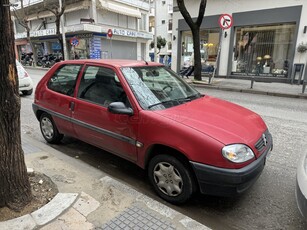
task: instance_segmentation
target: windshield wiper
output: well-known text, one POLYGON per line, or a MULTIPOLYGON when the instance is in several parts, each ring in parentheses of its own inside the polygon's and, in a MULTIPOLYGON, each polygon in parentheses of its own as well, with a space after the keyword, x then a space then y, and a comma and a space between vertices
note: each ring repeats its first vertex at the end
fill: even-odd
POLYGON ((192 100, 188 97, 184 98, 172 99, 171 100, 163 101, 153 104, 149 106, 148 105, 148 109, 149 109, 155 106, 167 103, 175 102, 180 103, 191 101, 192 100))
POLYGON ((196 94, 191 95, 186 98, 192 100, 202 97, 201 96, 201 94, 200 93, 196 93, 196 94))

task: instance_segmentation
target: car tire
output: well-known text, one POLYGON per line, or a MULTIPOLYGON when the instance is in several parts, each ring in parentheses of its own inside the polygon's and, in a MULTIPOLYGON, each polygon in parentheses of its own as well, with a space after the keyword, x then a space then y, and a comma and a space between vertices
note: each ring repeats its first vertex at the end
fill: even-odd
POLYGON ((33 93, 33 89, 29 90, 26 90, 22 91, 22 94, 25 95, 31 95, 33 93))
POLYGON ((47 142, 51 144, 55 144, 59 143, 62 139, 63 138, 63 134, 60 134, 52 118, 49 114, 45 113, 43 113, 40 117, 40 126, 41 132, 44 138, 47 142))
POLYGON ((176 158, 172 156, 168 155, 157 155, 150 160, 148 168, 148 176, 150 181, 158 195, 165 200, 171 203, 176 204, 181 204, 186 202, 192 197, 193 193, 196 189, 196 187, 193 176, 190 170, 180 161, 176 158))

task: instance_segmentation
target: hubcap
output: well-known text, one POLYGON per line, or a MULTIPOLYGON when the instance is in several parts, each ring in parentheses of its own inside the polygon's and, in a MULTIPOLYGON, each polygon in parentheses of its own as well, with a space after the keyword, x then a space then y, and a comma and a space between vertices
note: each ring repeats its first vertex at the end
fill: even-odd
POLYGON ((41 127, 43 135, 48 139, 52 139, 53 135, 54 135, 54 131, 52 123, 47 117, 44 117, 41 121, 41 127))
POLYGON ((170 163, 164 162, 160 162, 155 166, 154 171, 154 179, 156 184, 160 190, 161 191, 165 194, 169 196, 177 196, 181 194, 183 187, 183 181, 181 176, 177 169, 172 165, 170 163))

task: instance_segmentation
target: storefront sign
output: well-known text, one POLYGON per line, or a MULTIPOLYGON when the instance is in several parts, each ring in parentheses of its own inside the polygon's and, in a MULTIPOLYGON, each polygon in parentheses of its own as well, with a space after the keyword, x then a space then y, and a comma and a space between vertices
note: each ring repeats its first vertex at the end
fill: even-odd
POLYGON ((55 35, 56 33, 56 29, 44 29, 46 30, 42 30, 34 31, 30 32, 30 37, 38 37, 42 36, 55 35))
POLYGON ((114 29, 112 30, 114 35, 117 35, 131 37, 138 37, 147 39, 151 39, 154 37, 150 34, 148 34, 140 32, 127 30, 121 29, 114 29))
MULTIPOLYGON (((30 32, 30 37, 38 37, 51 35, 55 35, 56 33, 56 29, 44 29, 46 30, 42 30, 34 31, 30 32)), ((27 37, 27 33, 25 32, 21 33, 17 33, 15 36, 16 39, 26 38, 27 37)))
POLYGON ((93 33, 85 33, 83 34, 79 34, 74 37, 76 37, 80 39, 88 38, 92 38, 93 37, 93 33))
POLYGON ((222 14, 219 18, 218 23, 219 21, 219 25, 221 29, 228 29, 232 26, 233 22, 233 19, 231 15, 227 14, 222 14))

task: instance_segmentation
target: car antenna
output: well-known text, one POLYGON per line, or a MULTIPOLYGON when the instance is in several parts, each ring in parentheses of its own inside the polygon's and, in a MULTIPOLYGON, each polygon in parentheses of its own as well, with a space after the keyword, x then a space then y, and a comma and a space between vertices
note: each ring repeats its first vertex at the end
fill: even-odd
POLYGON ((142 58, 141 59, 146 63, 144 64, 148 65, 148 62, 143 58, 145 57, 141 56, 138 56, 142 58))

